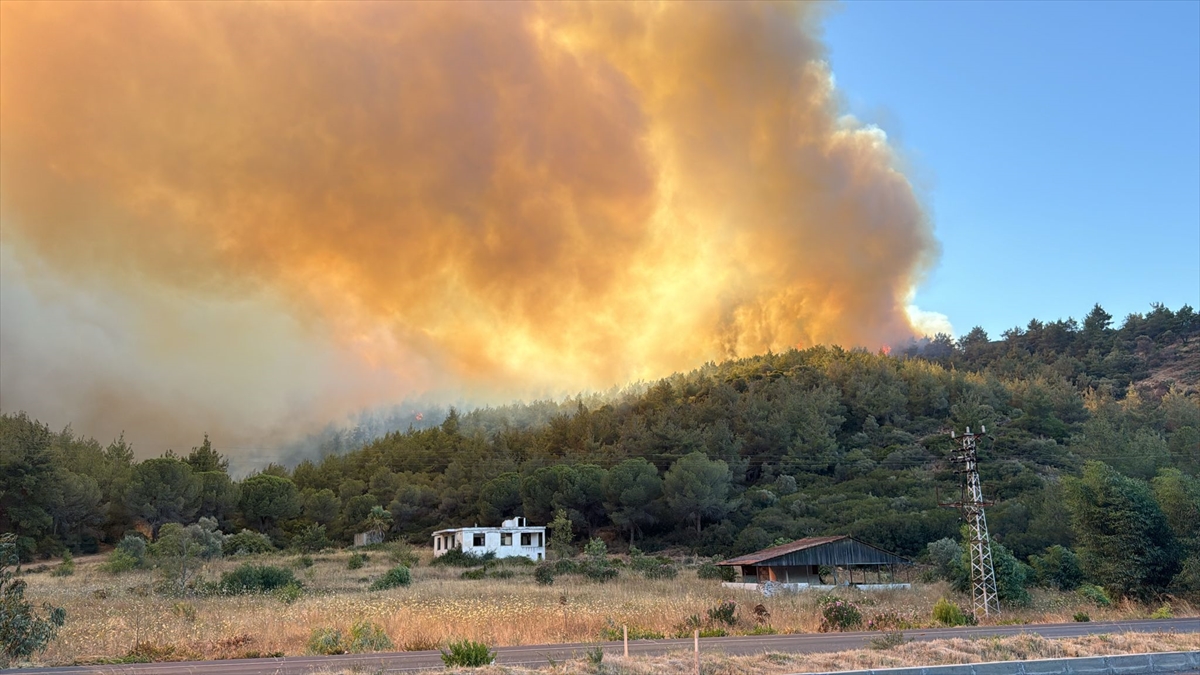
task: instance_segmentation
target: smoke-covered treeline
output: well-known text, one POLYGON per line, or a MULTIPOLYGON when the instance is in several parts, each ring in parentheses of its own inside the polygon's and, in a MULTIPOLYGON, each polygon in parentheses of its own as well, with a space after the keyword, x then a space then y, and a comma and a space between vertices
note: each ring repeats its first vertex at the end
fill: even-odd
POLYGON ((929 543, 958 533, 958 514, 936 504, 957 490, 957 477, 944 460, 953 445, 947 431, 985 423, 992 434, 981 452, 985 494, 998 503, 988 513, 993 536, 1021 560, 1056 546, 1099 551, 1086 522, 1086 506, 1103 489, 1154 490, 1150 505, 1171 525, 1170 540, 1156 543, 1172 556, 1170 570, 1196 569, 1200 499, 1195 477, 1200 471, 1200 322, 1191 307, 1130 315, 1118 329, 1098 304, 1082 321, 1032 322, 994 341, 977 328, 958 341, 942 336, 885 354, 821 347, 713 364, 670 377, 624 397, 526 404, 449 413, 439 425, 387 434, 356 449, 287 467, 275 465, 237 482, 228 475, 228 463, 206 439, 189 453, 137 462, 121 438, 107 445, 63 431, 56 433, 20 413, 0 416, 0 530, 17 532, 26 558, 67 548, 87 552, 137 527, 152 536, 162 524, 214 517, 227 532, 243 527, 267 533, 280 547, 314 534, 347 543, 377 505, 392 512, 392 535, 423 543, 439 527, 493 523, 517 513, 544 524, 564 510, 577 536, 600 536, 649 548, 679 544, 707 554, 737 555, 785 538, 845 532, 905 555, 919 555, 929 543))
POLYGON ((0 3, 0 210, 0 348, 6 358, 0 400, 109 439, 124 428, 138 445, 191 446, 205 430, 237 447, 272 445, 319 428, 304 426, 419 395, 465 391, 489 404, 656 378, 700 363, 823 343, 876 347, 914 335, 908 296, 937 260, 939 247, 897 147, 882 130, 846 114, 821 37, 825 7, 819 3, 337 3, 0 3))

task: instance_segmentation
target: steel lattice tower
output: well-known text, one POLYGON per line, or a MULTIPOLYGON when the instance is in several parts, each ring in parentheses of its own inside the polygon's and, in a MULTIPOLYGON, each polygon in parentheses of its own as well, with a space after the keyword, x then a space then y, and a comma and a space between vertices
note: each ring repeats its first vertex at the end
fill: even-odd
POLYGON ((951 438, 957 438, 959 446, 949 460, 962 466, 957 472, 964 476, 961 499, 946 505, 960 509, 968 528, 968 542, 971 567, 971 579, 973 610, 976 616, 983 615, 999 614, 1000 610, 989 536, 984 509, 991 502, 985 502, 982 493, 977 456, 977 439, 986 435, 986 428, 981 425, 979 434, 973 434, 968 426, 964 435, 957 437, 951 431, 951 438))

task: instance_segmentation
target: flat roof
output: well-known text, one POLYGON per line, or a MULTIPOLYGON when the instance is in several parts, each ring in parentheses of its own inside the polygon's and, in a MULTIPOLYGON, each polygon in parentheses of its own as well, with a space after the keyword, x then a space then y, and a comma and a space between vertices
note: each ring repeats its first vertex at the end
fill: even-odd
POLYGON ((466 531, 495 531, 499 532, 506 531, 535 530, 545 530, 547 526, 538 526, 527 525, 523 526, 466 526, 458 528, 445 529, 436 531, 432 533, 433 535, 451 533, 466 531))

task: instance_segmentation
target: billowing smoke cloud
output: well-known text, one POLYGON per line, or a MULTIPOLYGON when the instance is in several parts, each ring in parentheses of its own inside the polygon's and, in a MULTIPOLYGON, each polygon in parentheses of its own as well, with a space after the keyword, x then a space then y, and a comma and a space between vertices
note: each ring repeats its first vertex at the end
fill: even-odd
POLYGON ((235 445, 366 405, 435 389, 496 397, 600 387, 692 367, 707 360, 827 342, 874 347, 912 335, 905 299, 937 253, 929 225, 882 132, 841 115, 818 37, 820 6, 727 4, 203 3, 3 3, 0 7, 0 218, 3 248, 2 407, 67 422, 88 433, 153 430, 148 443, 191 445, 201 429, 220 430, 235 445))

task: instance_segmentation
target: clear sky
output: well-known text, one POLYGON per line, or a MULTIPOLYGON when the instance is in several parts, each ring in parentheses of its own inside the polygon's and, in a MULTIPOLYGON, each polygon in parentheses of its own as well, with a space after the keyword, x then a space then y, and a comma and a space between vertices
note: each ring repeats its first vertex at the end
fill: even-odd
POLYGON ((1044 320, 1083 315, 1097 301, 1119 319, 1156 301, 1175 307, 1200 304, 1200 3, 848 2, 834 9, 824 24, 832 68, 849 110, 858 118, 877 124, 900 144, 935 223, 943 258, 915 298, 921 309, 946 313, 959 335, 980 324, 993 336, 1035 317, 1044 320))

